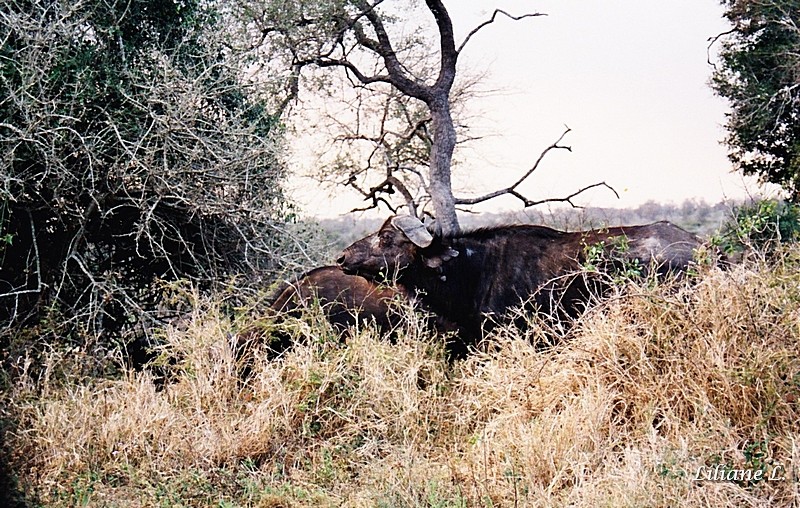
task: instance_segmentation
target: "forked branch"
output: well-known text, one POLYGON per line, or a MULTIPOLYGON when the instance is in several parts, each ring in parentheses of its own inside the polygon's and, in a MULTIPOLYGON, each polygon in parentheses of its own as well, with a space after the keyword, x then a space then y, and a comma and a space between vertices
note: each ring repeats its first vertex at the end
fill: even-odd
POLYGON ((549 198, 541 200, 532 200, 526 197, 516 190, 517 188, 537 170, 541 162, 550 151, 558 149, 566 150, 571 152, 570 146, 560 144, 563 139, 571 130, 568 126, 566 129, 555 142, 550 145, 543 150, 531 168, 526 171, 523 175, 510 186, 477 197, 469 198, 455 198, 455 205, 474 205, 504 195, 510 195, 522 201, 525 207, 529 207, 545 203, 558 202, 565 202, 576 208, 581 208, 573 202, 572 199, 584 192, 593 188, 600 187, 605 187, 612 191, 618 199, 619 195, 614 188, 609 185, 604 181, 595 183, 584 187, 565 197, 555 198, 549 198))
POLYGON ((397 209, 390 204, 387 199, 381 197, 381 194, 394 194, 395 190, 400 192, 404 199, 410 215, 417 217, 417 205, 413 196, 404 183, 392 175, 390 170, 390 174, 381 182, 377 185, 372 187, 368 190, 360 188, 355 182, 353 177, 347 184, 355 189, 364 196, 364 201, 370 201, 370 205, 364 207, 352 209, 351 212, 365 211, 371 209, 377 208, 381 202, 393 213, 397 213, 397 209))

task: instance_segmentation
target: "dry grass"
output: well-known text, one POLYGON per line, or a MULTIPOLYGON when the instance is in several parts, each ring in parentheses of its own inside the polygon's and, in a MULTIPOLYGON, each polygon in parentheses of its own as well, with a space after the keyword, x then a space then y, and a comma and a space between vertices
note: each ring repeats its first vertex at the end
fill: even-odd
MULTIPOLYGON (((441 345, 414 322, 395 344, 379 341, 368 327, 341 346, 324 326, 295 327, 307 342, 274 362, 257 357, 247 382, 237 378, 238 363, 231 351, 231 335, 242 326, 223 317, 212 302, 199 302, 194 317, 181 329, 165 330, 165 342, 180 362, 172 368, 175 381, 159 390, 149 375, 135 372, 116 380, 20 377, 4 396, 4 404, 17 426, 6 438, 13 451, 12 465, 29 500, 49 506, 453 506, 797 506, 800 502, 800 262, 796 251, 773 261, 702 274, 694 285, 628 288, 584 317, 561 344, 544 350, 518 338, 515 329, 500 330, 483 351, 449 365, 441 345), (718 466, 784 474, 786 479, 769 481, 695 481, 697 468, 718 466)), ((53 356, 48 371, 63 371, 64 356, 53 356)))

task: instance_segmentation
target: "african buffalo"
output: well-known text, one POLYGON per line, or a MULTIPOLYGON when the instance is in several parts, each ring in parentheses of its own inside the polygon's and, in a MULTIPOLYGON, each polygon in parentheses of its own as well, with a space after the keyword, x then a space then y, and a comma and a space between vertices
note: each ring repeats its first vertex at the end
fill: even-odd
MULTIPOLYGON (((323 314, 340 336, 344 337, 357 324, 374 323, 381 337, 391 337, 401 324, 405 315, 398 304, 405 301, 410 301, 427 315, 427 324, 436 334, 449 335, 457 330, 457 326, 446 319, 425 311, 424 306, 420 305, 409 291, 401 285, 389 285, 377 283, 359 276, 345 274, 336 266, 322 266, 309 271, 292 282, 285 282, 275 294, 270 305, 275 320, 287 315, 298 317, 313 304, 319 304, 323 314)), ((292 345, 290 334, 279 331, 269 335, 270 356, 283 352, 292 345)), ((264 330, 258 327, 239 333, 238 348, 243 351, 250 343, 261 343, 265 338, 264 330)))
MULTIPOLYGON (((290 282, 284 282, 272 296, 270 306, 270 322, 280 322, 287 316, 299 317, 314 304, 318 304, 323 314, 341 338, 358 323, 374 323, 382 336, 389 334, 399 322, 400 316, 391 307, 392 299, 404 295, 403 291, 367 280, 361 277, 345 274, 336 266, 317 267, 290 282)), ((292 336, 280 327, 276 330, 257 322, 238 333, 236 339, 236 352, 244 366, 245 378, 249 370, 248 356, 253 345, 267 345, 267 358, 273 358, 290 348, 293 342, 292 336)))
POLYGON ((422 302, 435 313, 458 324, 468 340, 479 338, 489 315, 494 320, 508 318, 511 309, 523 302, 550 317, 576 317, 592 296, 602 289, 602 278, 588 278, 579 271, 593 251, 614 252, 606 258, 617 264, 636 267, 644 275, 654 269, 658 275, 684 272, 692 261, 694 249, 701 244, 697 237, 668 222, 659 222, 648 225, 617 227, 580 232, 564 232, 541 226, 520 225, 479 229, 448 237, 433 236, 418 219, 407 216, 397 216, 387 220, 377 232, 353 243, 343 251, 337 262, 345 273, 361 275, 371 280, 395 280, 409 291, 416 293, 422 302))
POLYGON ((323 266, 309 271, 292 283, 285 283, 269 307, 276 311, 293 313, 302 308, 307 308, 314 302, 318 302, 325 316, 340 334, 359 323, 374 322, 381 333, 387 333, 399 323, 399 317, 390 308, 391 301, 398 296, 405 296, 404 289, 379 284, 361 277, 345 274, 337 266, 323 266))

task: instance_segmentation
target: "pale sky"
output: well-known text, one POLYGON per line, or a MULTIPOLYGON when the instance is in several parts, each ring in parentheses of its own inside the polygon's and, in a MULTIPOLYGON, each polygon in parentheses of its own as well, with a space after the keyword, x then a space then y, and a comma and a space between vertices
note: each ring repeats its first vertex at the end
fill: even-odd
MULTIPOLYGON (((470 29, 489 17, 496 6, 514 14, 543 11, 548 16, 515 21, 501 18, 474 37, 460 57, 459 65, 472 71, 489 73, 481 88, 498 92, 475 100, 470 106, 472 132, 485 136, 456 155, 464 163, 453 172, 456 195, 481 194, 509 184, 532 165, 543 149, 555 141, 568 125, 572 130, 562 143, 572 146, 572 152, 552 151, 520 191, 532 198, 558 197, 603 179, 618 190, 621 200, 606 190, 591 191, 576 201, 585 206, 634 207, 649 200, 679 203, 692 197, 712 203, 725 199, 739 199, 760 191, 754 182, 732 172, 723 144, 726 103, 714 95, 707 84, 712 70, 707 61, 708 39, 727 29, 717 0, 497 0, 450 0, 447 4, 459 42, 470 29)), ((348 212, 357 203, 347 190, 338 189, 334 198, 307 179, 294 179, 295 195, 309 215, 334 215, 348 212)), ((492 211, 520 208, 519 202, 510 198, 486 203, 477 210, 492 211)), ((422 6, 418 13, 429 17, 422 6)))

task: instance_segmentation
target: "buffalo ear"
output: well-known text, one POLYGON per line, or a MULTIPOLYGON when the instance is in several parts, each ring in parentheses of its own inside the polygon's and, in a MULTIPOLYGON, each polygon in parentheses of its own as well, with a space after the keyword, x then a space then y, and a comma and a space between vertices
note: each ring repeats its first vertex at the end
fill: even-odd
POLYGON ((442 264, 458 256, 459 252, 449 247, 447 247, 444 252, 430 257, 423 257, 423 261, 425 265, 429 268, 436 269, 440 268, 442 264))
POLYGON ((405 215, 403 216, 396 216, 391 219, 391 224, 400 231, 413 243, 419 247, 425 248, 431 245, 433 241, 433 237, 422 222, 415 217, 405 215))

